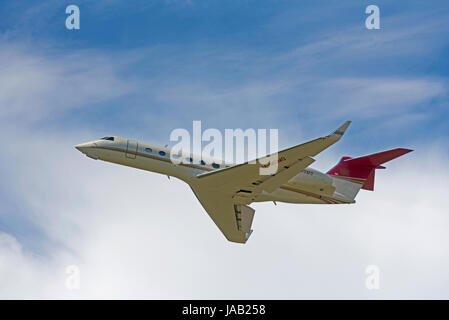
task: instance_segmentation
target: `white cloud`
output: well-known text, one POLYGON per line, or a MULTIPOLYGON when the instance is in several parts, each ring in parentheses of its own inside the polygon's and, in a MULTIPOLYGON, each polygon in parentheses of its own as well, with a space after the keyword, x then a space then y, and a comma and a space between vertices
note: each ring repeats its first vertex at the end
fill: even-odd
MULTIPOLYGON (((227 242, 204 211, 188 187, 175 179, 85 158, 72 146, 96 135, 92 132, 67 128, 64 132, 48 128, 37 132, 21 121, 16 121, 19 116, 29 121, 48 116, 55 112, 121 96, 133 90, 101 56, 86 54, 81 61, 24 54, 22 50, 7 48, 1 53, 11 61, 0 60, 5 71, 0 77, 0 81, 8 90, 0 91, 2 110, 0 114, 0 134, 7 139, 14 131, 14 139, 3 140, 0 170, 3 179, 20 203, 25 218, 34 222, 48 239, 40 249, 47 254, 31 250, 20 236, 3 231, 0 235, 0 298, 305 298, 449 298, 449 279, 447 275, 449 244, 447 230, 449 225, 445 200, 448 189, 447 152, 423 146, 416 152, 393 162, 386 171, 378 173, 375 193, 361 192, 356 205, 332 206, 254 204, 257 210, 252 238, 243 246, 227 242), (376 263, 381 269, 381 290, 374 292, 365 289, 365 267, 376 263), (65 288, 66 265, 79 265, 81 272, 81 291, 70 291, 65 288)), ((329 82, 352 103, 361 102, 368 96, 375 100, 379 93, 394 95, 403 106, 441 95, 445 90, 442 84, 432 79, 348 78, 329 82), (361 95, 351 95, 354 86, 362 84, 361 95)), ((164 91, 158 98, 176 104, 181 96, 192 96, 190 104, 200 103, 206 111, 208 103, 236 106, 243 102, 253 106, 276 97, 285 90, 284 82, 260 82, 227 92, 222 90, 195 95, 196 88, 189 87, 177 98, 164 91)))
POLYGON ((187 186, 178 181, 154 174, 88 159, 71 147, 80 134, 75 131, 57 135, 48 132, 31 136, 26 133, 16 142, 37 156, 32 158, 18 157, 19 151, 11 147, 4 150, 15 165, 9 164, 12 187, 18 192, 32 219, 36 220, 54 244, 48 244, 49 257, 34 258, 34 254, 9 235, 1 235, 1 297, 126 298, 406 298, 448 298, 449 278, 445 271, 449 266, 449 238, 445 231, 449 226, 445 201, 449 178, 446 173, 447 154, 423 147, 416 152, 396 160, 377 176, 375 193, 361 192, 356 205, 332 206, 254 204, 257 209, 252 239, 244 246, 227 242, 211 221, 187 186), (381 291, 371 292, 364 287, 365 266, 376 263, 381 269, 381 291), (72 264, 81 266, 81 291, 70 291, 65 288, 65 267, 72 264))
POLYGON ((378 78, 339 78, 323 82, 324 99, 334 97, 334 110, 333 114, 348 115, 357 118, 369 118, 390 115, 405 115, 408 110, 416 108, 418 104, 426 102, 436 98, 442 98, 447 92, 447 86, 442 80, 436 79, 406 79, 386 77, 378 78))
POLYGON ((446 21, 447 17, 443 16, 435 17, 435 13, 429 12, 420 12, 412 16, 409 12, 402 15, 398 14, 388 17, 383 17, 381 30, 374 31, 366 30, 363 24, 328 30, 321 34, 314 34, 313 40, 295 48, 285 55, 280 56, 280 59, 295 59, 300 67, 307 68, 311 62, 315 64, 332 61, 338 67, 339 62, 346 62, 353 63, 361 58, 368 64, 381 65, 386 62, 382 58, 399 57, 403 59, 422 56, 434 50, 439 50, 443 45, 438 37, 434 37, 435 33, 448 32, 446 21))
POLYGON ((27 52, 30 48, 3 41, 0 41, 0 68, 2 72, 0 76, 0 118, 7 120, 15 120, 19 119, 23 122, 38 120, 54 115, 62 114, 68 110, 81 107, 87 104, 105 101, 125 95, 135 90, 136 84, 129 80, 125 81, 119 74, 122 65, 116 62, 112 57, 93 52, 76 52, 62 56, 58 53, 51 56, 37 53, 31 54, 27 52))
POLYGON ((278 116, 279 106, 277 99, 280 95, 287 93, 291 89, 287 82, 279 81, 251 81, 247 83, 224 85, 216 87, 205 82, 190 83, 187 82, 166 84, 162 87, 157 87, 152 89, 154 93, 153 97, 157 104, 167 105, 180 111, 179 117, 184 117, 191 121, 192 114, 203 119, 208 116, 213 120, 228 120, 231 114, 239 116, 233 116, 233 121, 232 126, 237 127, 247 125, 249 119, 257 117, 258 123, 266 123, 278 116))

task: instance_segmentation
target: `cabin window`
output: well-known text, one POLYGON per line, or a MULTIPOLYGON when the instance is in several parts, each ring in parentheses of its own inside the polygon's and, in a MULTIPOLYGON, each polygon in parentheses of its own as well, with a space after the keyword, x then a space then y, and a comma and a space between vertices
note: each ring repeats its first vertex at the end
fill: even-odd
POLYGON ((219 164, 214 163, 212 164, 213 168, 219 169, 218 168, 221 166, 219 164))
POLYGON ((159 151, 159 155, 164 156, 167 154, 163 151, 159 151))
POLYGON ((145 148, 145 151, 148 153, 152 153, 152 149, 150 148, 145 148))
POLYGON ((114 141, 114 137, 104 137, 100 140, 105 140, 114 141))

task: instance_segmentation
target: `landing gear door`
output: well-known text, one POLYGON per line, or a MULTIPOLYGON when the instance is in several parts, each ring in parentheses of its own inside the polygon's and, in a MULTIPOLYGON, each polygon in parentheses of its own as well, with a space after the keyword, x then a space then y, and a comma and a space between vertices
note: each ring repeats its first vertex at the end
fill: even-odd
POLYGON ((137 141, 133 140, 127 140, 126 157, 131 159, 135 159, 136 158, 138 145, 137 141))

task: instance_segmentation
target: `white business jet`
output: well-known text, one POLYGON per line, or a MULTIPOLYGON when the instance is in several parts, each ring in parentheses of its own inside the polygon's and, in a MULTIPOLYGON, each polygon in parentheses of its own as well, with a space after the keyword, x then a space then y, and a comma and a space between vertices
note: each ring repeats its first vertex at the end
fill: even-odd
POLYGON ((355 198, 360 189, 374 190, 374 174, 376 169, 385 169, 380 165, 413 150, 400 148, 356 158, 343 157, 338 164, 325 174, 308 167, 315 161, 313 157, 339 140, 349 126, 349 120, 331 134, 278 152, 274 162, 253 161, 235 165, 206 159, 198 159, 194 156, 186 158, 180 163, 172 161, 170 155, 171 149, 113 136, 75 146, 80 151, 89 157, 179 178, 189 185, 204 208, 228 241, 245 244, 252 232, 251 227, 255 210, 248 206, 252 203, 266 201, 311 204, 348 204, 355 203, 355 198), (261 174, 263 168, 275 165, 277 170, 271 174, 261 174))

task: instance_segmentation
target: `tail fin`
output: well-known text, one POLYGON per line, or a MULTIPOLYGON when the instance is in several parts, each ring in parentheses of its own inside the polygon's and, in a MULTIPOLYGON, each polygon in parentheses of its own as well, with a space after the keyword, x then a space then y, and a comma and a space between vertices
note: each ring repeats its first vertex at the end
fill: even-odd
POLYGON ((337 165, 327 172, 330 175, 357 183, 362 184, 362 189, 374 191, 374 185, 375 169, 384 169, 386 168, 380 165, 412 151, 414 151, 409 149, 398 148, 374 154, 356 158, 347 157, 343 157, 337 165))

